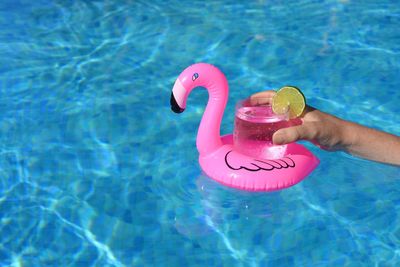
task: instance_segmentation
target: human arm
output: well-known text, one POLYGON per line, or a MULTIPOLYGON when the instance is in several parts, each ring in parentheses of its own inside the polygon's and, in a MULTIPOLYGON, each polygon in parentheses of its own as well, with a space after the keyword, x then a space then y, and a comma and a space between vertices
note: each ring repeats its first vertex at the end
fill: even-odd
MULTIPOLYGON (((278 130, 273 136, 273 143, 277 145, 290 143, 299 140, 308 140, 325 150, 332 151, 344 151, 355 156, 379 162, 396 165, 400 165, 400 137, 395 135, 363 126, 359 124, 343 120, 337 117, 307 106, 301 117, 298 125, 278 130)), ((252 95, 252 99, 259 97, 270 97, 276 93, 272 91, 267 91, 252 95)))

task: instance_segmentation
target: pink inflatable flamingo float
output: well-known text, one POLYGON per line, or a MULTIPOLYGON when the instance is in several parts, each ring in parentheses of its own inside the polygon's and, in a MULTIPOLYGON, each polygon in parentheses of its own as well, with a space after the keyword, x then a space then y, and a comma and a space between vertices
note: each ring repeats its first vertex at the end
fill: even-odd
POLYGON ((302 180, 315 169, 319 162, 317 158, 303 146, 295 143, 289 144, 283 158, 270 160, 254 158, 238 152, 234 149, 232 134, 220 137, 220 126, 224 111, 228 98, 228 83, 226 77, 219 69, 212 65, 204 63, 197 63, 186 68, 178 77, 173 87, 171 97, 171 108, 174 112, 179 113, 183 112, 186 107, 186 101, 191 91, 198 86, 205 87, 209 93, 209 99, 199 127, 196 144, 199 152, 199 162, 202 169, 206 175, 219 182, 225 185, 243 190, 254 191, 271 191, 286 188, 296 184, 302 180))

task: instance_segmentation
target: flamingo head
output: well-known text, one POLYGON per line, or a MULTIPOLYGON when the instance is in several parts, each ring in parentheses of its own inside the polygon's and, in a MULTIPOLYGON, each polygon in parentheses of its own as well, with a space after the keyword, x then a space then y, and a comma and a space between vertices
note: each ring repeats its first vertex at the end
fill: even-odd
POLYGON ((202 86, 205 79, 204 77, 209 67, 209 64, 203 63, 198 63, 188 67, 180 74, 176 80, 172 90, 170 102, 172 111, 176 113, 181 113, 185 110, 186 106, 186 102, 189 94, 192 90, 194 88, 198 86, 202 86))

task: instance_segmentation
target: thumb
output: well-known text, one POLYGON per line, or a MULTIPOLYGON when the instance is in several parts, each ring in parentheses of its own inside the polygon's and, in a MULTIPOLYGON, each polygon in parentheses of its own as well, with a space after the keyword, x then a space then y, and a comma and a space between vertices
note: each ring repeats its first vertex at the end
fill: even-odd
POLYGON ((300 140, 312 140, 315 138, 317 130, 309 124, 302 124, 302 125, 286 128, 281 129, 274 133, 273 138, 273 143, 276 145, 281 145, 291 143, 300 140))

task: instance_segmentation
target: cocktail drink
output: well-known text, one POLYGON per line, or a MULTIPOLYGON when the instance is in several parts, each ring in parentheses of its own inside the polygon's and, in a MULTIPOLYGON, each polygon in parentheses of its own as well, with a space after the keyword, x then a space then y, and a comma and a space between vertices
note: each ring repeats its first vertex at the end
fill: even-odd
POLYGON ((271 99, 260 99, 254 100, 246 99, 236 104, 234 130, 234 146, 237 151, 252 157, 262 159, 275 159, 283 157, 286 151, 286 145, 273 145, 272 138, 273 134, 278 130, 282 128, 289 127, 288 115, 289 107, 285 113, 278 115, 273 112, 271 105, 271 99))

